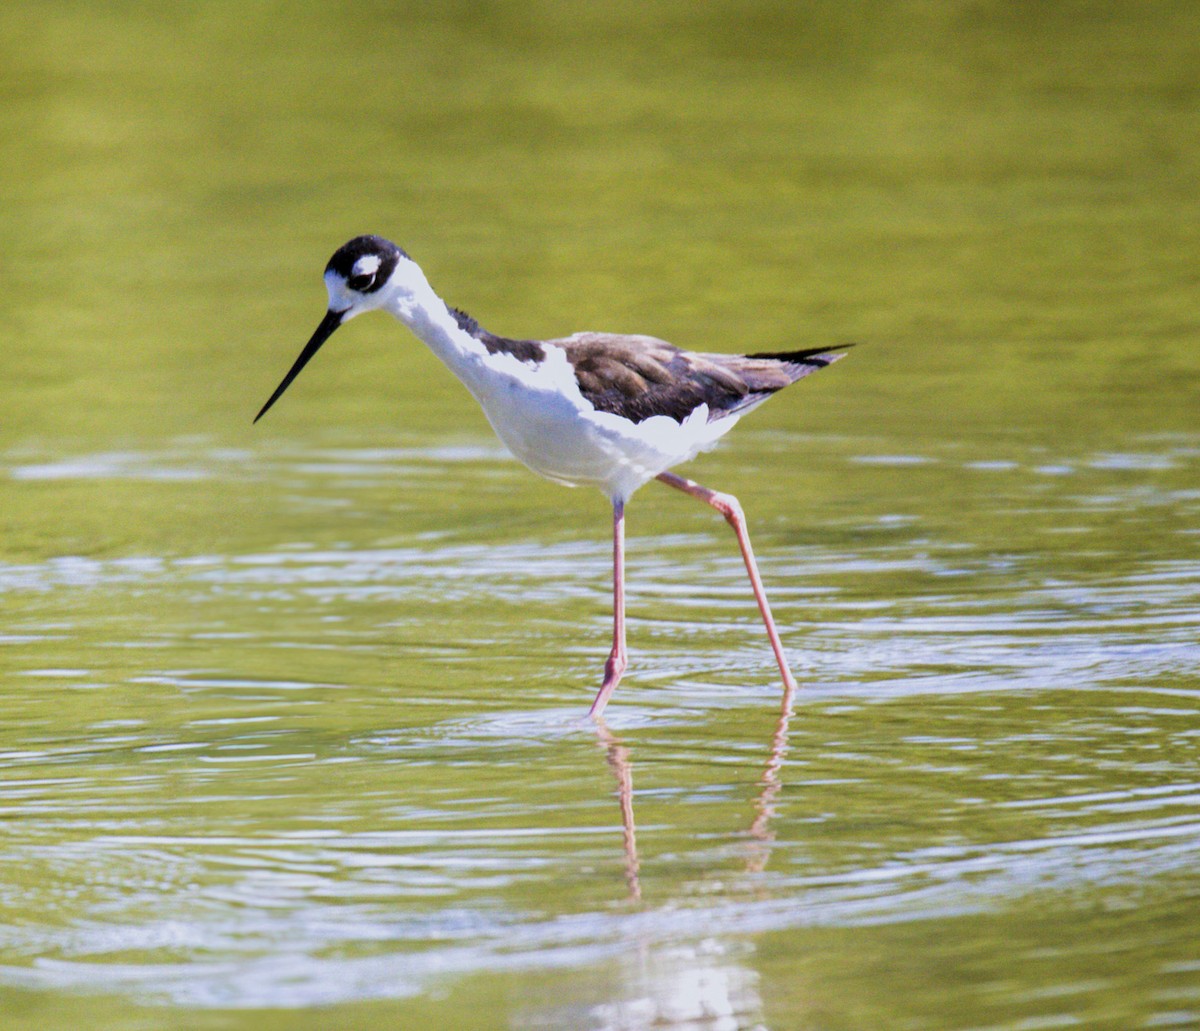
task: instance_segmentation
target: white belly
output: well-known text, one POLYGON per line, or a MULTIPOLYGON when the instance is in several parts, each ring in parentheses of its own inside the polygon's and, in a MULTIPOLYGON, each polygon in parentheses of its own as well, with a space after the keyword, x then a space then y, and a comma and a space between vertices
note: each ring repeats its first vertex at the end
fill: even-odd
POLYGON ((573 486, 588 485, 598 487, 611 497, 626 499, 639 487, 667 469, 711 447, 737 420, 726 417, 714 423, 708 422, 706 405, 698 409, 681 424, 668 416, 656 416, 635 424, 619 416, 597 410, 579 393, 572 372, 568 391, 549 360, 535 375, 462 378, 479 402, 501 441, 530 469, 552 480, 573 486))

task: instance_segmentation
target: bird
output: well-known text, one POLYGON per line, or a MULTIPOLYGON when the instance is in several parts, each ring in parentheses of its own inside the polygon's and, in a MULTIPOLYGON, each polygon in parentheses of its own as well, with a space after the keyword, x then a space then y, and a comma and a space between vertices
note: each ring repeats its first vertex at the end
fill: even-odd
POLYGON ((841 359, 852 344, 743 355, 687 351, 652 336, 586 332, 545 340, 503 337, 487 331, 471 316, 441 300, 416 262, 400 246, 378 235, 359 235, 336 250, 323 271, 329 306, 317 329, 253 421, 260 421, 339 326, 362 313, 382 309, 397 318, 448 367, 478 402, 501 442, 532 471, 564 485, 598 487, 611 501, 613 537, 613 635, 601 685, 588 714, 599 719, 628 666, 625 617, 625 507, 636 490, 654 479, 714 507, 733 528, 788 699, 797 690, 759 574, 742 507, 735 496, 710 489, 669 470, 714 447, 739 419, 785 387, 841 359))

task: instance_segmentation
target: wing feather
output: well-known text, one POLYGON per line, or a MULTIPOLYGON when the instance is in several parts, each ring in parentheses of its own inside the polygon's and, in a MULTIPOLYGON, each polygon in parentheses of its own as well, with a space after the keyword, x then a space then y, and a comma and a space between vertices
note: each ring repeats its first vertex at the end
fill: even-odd
POLYGON ((746 411, 782 388, 842 357, 837 347, 744 356, 687 352, 654 337, 589 332, 544 342, 562 349, 574 370, 581 392, 598 410, 616 414, 636 423, 656 415, 667 415, 681 422, 702 405, 707 405, 709 421, 746 411))

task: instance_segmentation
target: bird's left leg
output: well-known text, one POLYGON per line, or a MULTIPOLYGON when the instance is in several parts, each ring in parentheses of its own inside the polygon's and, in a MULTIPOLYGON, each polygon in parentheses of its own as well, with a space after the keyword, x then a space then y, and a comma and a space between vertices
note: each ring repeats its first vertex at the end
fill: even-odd
POLYGON ((606 663, 604 680, 588 714, 595 719, 600 716, 619 682, 627 664, 625 632, 624 557, 624 499, 613 499, 613 604, 614 618, 612 651, 606 663))
POLYGON ((788 665, 759 574, 747 530, 743 511, 736 497, 706 488, 690 480, 665 471, 656 478, 662 482, 701 500, 716 509, 734 529, 755 597, 766 628, 767 634, 789 696, 796 690, 796 683, 788 665))

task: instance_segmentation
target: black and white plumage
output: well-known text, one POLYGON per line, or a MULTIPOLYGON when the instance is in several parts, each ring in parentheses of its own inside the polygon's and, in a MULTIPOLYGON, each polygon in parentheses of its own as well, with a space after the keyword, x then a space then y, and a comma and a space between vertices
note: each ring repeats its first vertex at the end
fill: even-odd
POLYGON ((624 506, 634 491, 654 477, 710 503, 733 524, 789 696, 795 687, 760 582, 737 499, 704 488, 667 471, 714 445, 745 414, 783 388, 843 357, 845 346, 745 355, 689 352, 653 337, 590 332, 542 341, 499 337, 439 298, 416 263, 398 246, 378 236, 359 236, 336 251, 324 271, 330 306, 318 329, 254 421, 262 417, 334 331, 348 319, 371 309, 384 309, 406 324, 457 376, 478 401, 501 440, 530 469, 565 485, 594 485, 608 494, 614 508, 614 644, 592 714, 600 714, 625 668, 623 566, 624 506))

